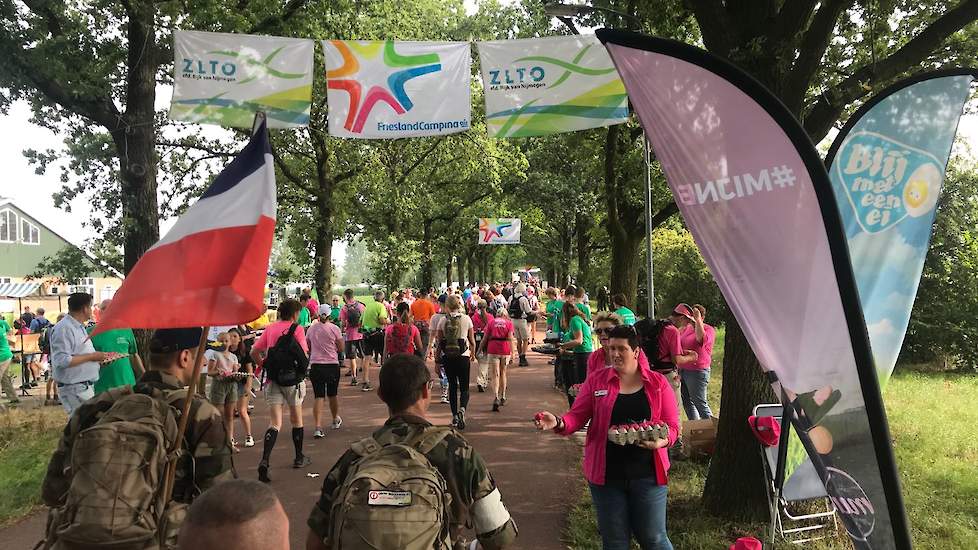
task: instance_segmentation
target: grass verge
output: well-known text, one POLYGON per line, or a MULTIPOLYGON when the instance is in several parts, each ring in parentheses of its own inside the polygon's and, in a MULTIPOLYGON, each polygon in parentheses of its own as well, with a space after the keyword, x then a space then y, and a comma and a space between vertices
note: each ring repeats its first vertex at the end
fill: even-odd
POLYGON ((55 448, 65 422, 64 411, 60 407, 18 410, 9 410, 0 414, 0 525, 6 525, 26 515, 40 503, 40 489, 50 456, 55 448))

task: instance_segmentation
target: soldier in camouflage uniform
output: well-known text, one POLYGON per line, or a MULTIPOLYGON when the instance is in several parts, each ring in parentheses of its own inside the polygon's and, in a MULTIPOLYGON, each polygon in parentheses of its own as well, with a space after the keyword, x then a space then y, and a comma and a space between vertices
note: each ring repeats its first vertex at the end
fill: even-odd
MULTIPOLYGON (((455 549, 480 548, 493 550, 505 548, 513 543, 518 534, 516 526, 502 502, 499 492, 485 462, 458 431, 451 429, 450 434, 425 455, 445 479, 452 498, 450 513, 451 539, 455 549), (478 539, 467 545, 462 536, 462 528, 474 528, 478 539)), ((384 425, 373 433, 373 438, 382 445, 415 440, 424 431, 447 428, 434 426, 425 418, 430 402, 431 376, 423 361, 412 354, 399 354, 388 359, 381 369, 379 395, 389 407, 390 417, 384 425)), ((314 507, 307 522, 310 528, 306 546, 307 550, 323 550, 331 547, 330 532, 330 511, 338 490, 343 483, 351 466, 359 456, 349 449, 334 466, 324 481, 320 498, 314 507)))
MULTIPOLYGON (((186 506, 202 492, 219 482, 235 478, 231 450, 220 412, 205 399, 195 396, 190 408, 191 418, 187 426, 180 458, 177 464, 172 500, 186 506)), ((184 399, 174 395, 175 391, 186 395, 185 386, 190 382, 201 333, 201 328, 161 329, 155 332, 150 344, 150 368, 136 383, 133 391, 169 402, 178 411, 182 411, 184 399)), ((99 417, 111 407, 118 393, 107 392, 87 401, 74 411, 49 464, 42 488, 42 498, 47 506, 55 508, 63 505, 71 482, 70 470, 72 446, 81 431, 95 424, 99 417)), ((178 516, 167 526, 168 538, 174 538, 183 516, 178 516)))

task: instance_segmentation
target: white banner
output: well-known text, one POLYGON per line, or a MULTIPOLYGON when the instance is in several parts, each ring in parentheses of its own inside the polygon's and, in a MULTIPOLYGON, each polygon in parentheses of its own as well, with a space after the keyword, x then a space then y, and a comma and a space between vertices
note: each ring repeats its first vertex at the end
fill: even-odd
POLYGON ((519 244, 521 232, 521 219, 517 218, 479 218, 479 232, 478 243, 483 245, 500 244, 519 244))
POLYGON ((570 36, 482 42, 477 43, 485 92, 486 118, 489 134, 498 137, 520 137, 566 132, 621 123, 628 119, 628 101, 624 86, 605 47, 592 35, 570 36))
POLYGON ((328 134, 339 137, 366 138, 394 138, 443 135, 469 130, 471 117, 470 97, 471 57, 468 43, 445 42, 365 41, 330 40, 322 42, 325 54, 327 74, 328 134))
POLYGON ((216 124, 224 126, 251 128, 257 111, 265 111, 269 128, 307 126, 309 119, 313 72, 314 40, 192 31, 174 31, 174 88, 169 117, 175 120, 216 124))

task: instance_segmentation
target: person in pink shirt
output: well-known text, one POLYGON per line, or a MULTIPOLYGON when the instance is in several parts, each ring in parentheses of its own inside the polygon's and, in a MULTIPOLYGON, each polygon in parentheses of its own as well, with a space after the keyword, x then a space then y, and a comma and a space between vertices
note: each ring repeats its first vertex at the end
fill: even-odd
POLYGON ((324 311, 310 327, 307 333, 310 355, 310 370, 309 377, 312 384, 315 397, 313 411, 315 426, 314 438, 319 439, 325 437, 321 422, 324 405, 328 397, 333 429, 339 429, 343 421, 338 412, 338 387, 340 379, 340 364, 344 349, 344 339, 338 326, 331 322, 330 312, 324 311))
MULTIPOLYGON (((292 467, 303 468, 310 464, 311 460, 303 454, 302 449, 304 435, 301 405, 305 394, 305 380, 294 386, 280 386, 272 380, 268 380, 265 385, 265 398, 269 407, 270 423, 265 435, 262 457, 258 467, 259 480, 267 483, 271 481, 268 476, 269 460, 282 424, 283 404, 288 404, 292 429, 292 438, 295 449, 295 460, 292 467)), ((267 326, 252 348, 252 357, 257 365, 262 365, 269 349, 273 346, 296 325, 293 336, 307 356, 309 351, 304 329, 296 324, 300 308, 305 307, 296 300, 288 299, 280 303, 277 311, 279 320, 267 326)))
POLYGON ((681 332, 681 344, 683 349, 694 351, 698 359, 692 363, 686 363, 679 366, 679 373, 682 381, 681 392, 682 404, 687 416, 690 420, 707 419, 713 414, 707 401, 707 391, 711 370, 712 353, 715 339, 715 328, 704 322, 706 310, 704 306, 697 304, 692 307, 692 323, 687 323, 681 332))
POLYGON ((360 332, 362 325, 362 319, 365 308, 365 304, 354 299, 354 293, 352 289, 346 289, 343 294, 344 298, 344 304, 340 311, 340 324, 344 331, 345 347, 345 356, 348 368, 348 373, 352 378, 350 386, 357 386, 358 365, 365 368, 365 356, 363 344, 364 335, 360 332))
POLYGON ((621 326, 610 331, 605 348, 613 367, 595 371, 585 380, 570 411, 559 417, 544 410, 534 417, 539 430, 552 430, 559 435, 570 436, 590 421, 585 440, 584 473, 589 485, 604 548, 628 548, 633 535, 643 549, 672 549, 666 530, 666 504, 669 462, 667 448, 675 443, 679 433, 678 410, 668 391, 669 383, 660 373, 639 367, 639 337, 633 327, 621 326), (642 424, 667 427, 668 437, 635 441, 624 445, 613 443, 609 438, 611 426, 642 424))
POLYGON ((487 353, 483 349, 481 344, 487 330, 494 320, 494 316, 488 312, 488 303, 484 300, 478 299, 476 303, 476 308, 470 316, 472 320, 477 352, 477 357, 479 365, 479 373, 477 377, 477 388, 480 393, 485 391, 489 384, 489 358, 487 353))
POLYGON ((319 303, 317 299, 313 297, 310 289, 305 289, 303 292, 304 294, 309 295, 309 299, 305 304, 306 309, 309 311, 309 319, 316 319, 318 315, 319 303))
POLYGON ((400 353, 416 354, 420 356, 423 347, 419 328, 413 324, 409 304, 403 301, 396 306, 396 314, 393 318, 394 322, 384 327, 385 339, 383 361, 386 361, 389 356, 400 353))
POLYGON ((513 324, 505 307, 497 310, 495 318, 485 331, 481 347, 488 357, 494 395, 492 410, 498 413, 499 407, 506 404, 507 378, 507 371, 508 365, 516 360, 516 342, 513 324))

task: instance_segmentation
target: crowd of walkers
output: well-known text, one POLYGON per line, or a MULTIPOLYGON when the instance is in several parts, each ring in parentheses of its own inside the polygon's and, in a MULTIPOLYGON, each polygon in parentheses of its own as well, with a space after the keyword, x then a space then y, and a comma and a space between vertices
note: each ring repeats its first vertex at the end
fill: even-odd
MULTIPOLYGON (((623 295, 604 294, 595 312, 583 287, 545 288, 521 282, 418 292, 406 288, 389 298, 378 290, 371 300, 359 300, 351 289, 320 303, 308 289, 246 326, 211 327, 179 457, 143 457, 143 464, 176 460, 171 483, 172 503, 222 512, 220 498, 201 499, 235 475, 230 461, 239 446, 254 447, 250 402, 262 391, 270 419, 262 438, 257 480, 271 484, 272 459, 287 407, 294 451, 293 468, 305 468, 312 462, 304 453, 303 403, 308 382, 313 392, 313 437, 318 439, 343 426, 338 395, 343 384, 362 392, 376 391, 390 411, 390 419, 369 438, 355 443, 329 472, 309 519, 308 548, 458 548, 466 524, 477 532, 470 548, 506 548, 518 534, 484 461, 465 440, 473 374, 476 392, 490 394, 486 406, 496 413, 508 404, 508 369, 527 367, 529 346, 553 355, 555 389, 565 394, 570 409, 561 416, 542 410, 534 420, 537 427, 565 436, 586 429, 584 472, 589 484, 605 549, 628 548, 633 535, 642 548, 671 548, 665 528, 665 500, 670 451, 680 446, 679 406, 691 420, 712 415, 706 398, 714 334, 702 306, 677 305, 666 320, 637 319, 623 295), (421 505, 410 497, 419 490, 444 498, 426 499, 427 516, 449 518, 441 531, 424 532, 424 522, 371 523, 369 517, 421 505), (613 431, 635 425, 664 426, 657 436, 622 445, 608 437, 613 431), (437 427, 427 420, 429 405, 441 402, 452 411, 451 427, 437 427), (418 468, 438 470, 429 481, 419 481, 418 468)), ((50 364, 69 422, 45 479, 44 500, 52 509, 47 536, 48 545, 96 530, 77 524, 86 514, 118 514, 99 510, 95 499, 138 489, 126 480, 125 466, 117 464, 101 473, 110 479, 77 479, 66 466, 82 452, 108 457, 118 444, 107 429, 100 449, 80 435, 105 424, 141 415, 155 418, 169 447, 176 443, 166 414, 183 410, 201 336, 201 329, 160 329, 153 334, 145 369, 129 332, 113 335, 111 347, 88 338, 94 303, 90 295, 76 293, 68 299, 69 313, 50 330, 50 364), (109 367, 124 360, 129 373, 99 384, 109 367), (170 406, 141 410, 139 396, 149 396, 170 406), (86 489, 99 496, 78 497, 86 489)), ((180 534, 180 523, 159 521, 159 525, 132 526, 134 535, 152 531, 168 545, 180 534)), ((185 521, 180 545, 187 533, 233 527, 235 519, 185 521)), ((257 499, 255 512, 284 518, 274 495, 257 499)), ((264 547, 276 548, 278 533, 263 533, 264 547)), ((117 534, 121 517, 99 518, 117 534)), ((221 490, 260 492, 253 485, 221 490)), ((197 546, 216 534, 193 535, 197 546)), ((144 498, 145 507, 169 505, 144 498)))

